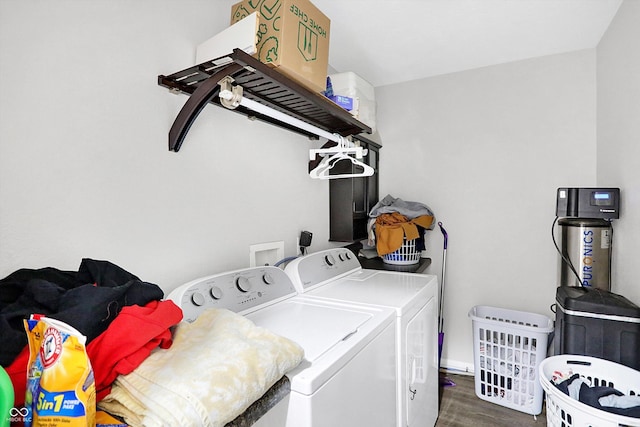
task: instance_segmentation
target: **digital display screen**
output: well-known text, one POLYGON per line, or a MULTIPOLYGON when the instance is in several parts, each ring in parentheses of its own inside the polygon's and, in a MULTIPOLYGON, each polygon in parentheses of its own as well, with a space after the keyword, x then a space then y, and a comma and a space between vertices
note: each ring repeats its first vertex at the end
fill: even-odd
POLYGON ((613 202, 613 194, 610 192, 597 192, 597 191, 592 193, 592 205, 599 206, 612 206, 613 202))

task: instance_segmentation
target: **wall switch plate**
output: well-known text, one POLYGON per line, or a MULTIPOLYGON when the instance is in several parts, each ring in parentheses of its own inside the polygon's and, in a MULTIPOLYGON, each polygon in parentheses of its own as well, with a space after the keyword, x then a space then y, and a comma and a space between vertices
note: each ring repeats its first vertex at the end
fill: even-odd
POLYGON ((250 245, 249 250, 249 257, 250 267, 269 265, 273 265, 284 258, 284 241, 277 241, 273 242, 270 242, 250 245))

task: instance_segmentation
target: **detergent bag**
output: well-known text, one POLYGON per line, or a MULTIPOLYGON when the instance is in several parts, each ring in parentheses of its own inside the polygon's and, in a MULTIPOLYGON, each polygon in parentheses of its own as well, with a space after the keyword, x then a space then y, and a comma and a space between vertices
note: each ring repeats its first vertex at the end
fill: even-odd
POLYGON ((25 321, 25 327, 28 337, 30 356, 27 368, 27 388, 24 406, 30 410, 30 415, 25 423, 25 427, 60 427, 95 426, 96 399, 95 384, 93 372, 85 347, 86 337, 72 327, 61 321, 33 314, 30 319, 25 321))

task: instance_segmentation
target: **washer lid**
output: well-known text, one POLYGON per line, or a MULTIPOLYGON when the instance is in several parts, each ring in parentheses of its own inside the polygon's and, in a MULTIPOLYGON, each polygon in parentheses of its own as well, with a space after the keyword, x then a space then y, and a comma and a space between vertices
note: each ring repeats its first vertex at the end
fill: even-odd
MULTIPOLYGON (((394 323, 394 310, 372 307, 354 307, 338 302, 303 299, 294 297, 249 314, 246 317, 259 326, 297 342, 305 350, 305 359, 298 368, 287 374, 291 381, 291 390, 310 395, 342 368, 360 351, 387 327, 394 323)), ((388 345, 394 345, 393 341, 388 345)))
POLYGON ((423 306, 429 299, 437 297, 437 276, 431 275, 371 270, 362 270, 342 278, 315 288, 305 293, 305 295, 326 299, 338 300, 392 307, 396 309, 398 315, 401 315, 415 305, 423 306))
POLYGON ((328 306, 322 303, 302 301, 294 301, 288 300, 280 304, 270 307, 247 316, 257 325, 265 328, 279 335, 285 336, 301 345, 305 351, 305 359, 313 363, 316 359, 350 335, 357 331, 362 325, 373 317, 373 313, 352 310, 337 306, 328 306))

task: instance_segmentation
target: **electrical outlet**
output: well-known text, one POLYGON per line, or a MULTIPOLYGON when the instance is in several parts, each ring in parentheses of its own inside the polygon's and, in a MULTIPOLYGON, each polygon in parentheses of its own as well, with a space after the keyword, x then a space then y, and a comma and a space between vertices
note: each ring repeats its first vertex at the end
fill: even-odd
POLYGON ((249 250, 249 261, 250 267, 269 265, 273 265, 284 258, 284 241, 278 241, 274 242, 270 242, 250 245, 249 250))
POLYGON ((310 246, 311 245, 312 237, 312 233, 308 231, 302 231, 300 237, 300 245, 306 248, 310 246))
POLYGON ((308 231, 302 231, 299 236, 296 237, 296 254, 299 256, 304 255, 309 252, 307 248, 311 245, 312 237, 312 233, 308 231))

